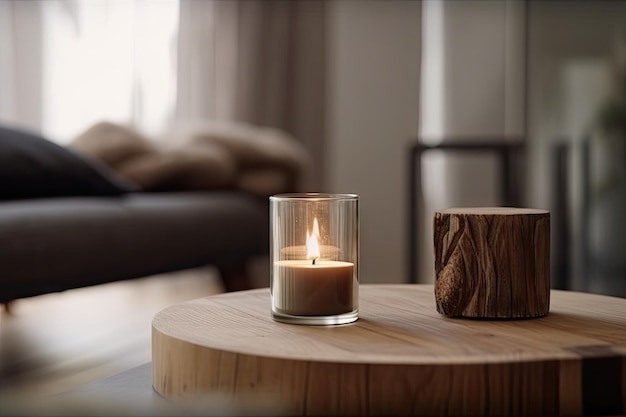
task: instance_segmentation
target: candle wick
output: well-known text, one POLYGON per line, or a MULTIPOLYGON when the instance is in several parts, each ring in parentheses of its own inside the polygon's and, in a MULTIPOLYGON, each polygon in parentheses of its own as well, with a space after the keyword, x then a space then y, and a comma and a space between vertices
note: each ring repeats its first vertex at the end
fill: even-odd
POLYGON ((315 264, 317 258, 313 258, 312 263, 312 265, 316 265, 315 264))

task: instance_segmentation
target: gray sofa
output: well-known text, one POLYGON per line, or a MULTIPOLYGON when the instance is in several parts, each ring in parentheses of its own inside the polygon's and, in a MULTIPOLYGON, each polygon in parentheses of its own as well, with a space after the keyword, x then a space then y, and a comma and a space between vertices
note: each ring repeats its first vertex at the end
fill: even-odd
POLYGON ((265 255, 269 249, 268 199, 231 188, 196 190, 144 192, 118 178, 101 165, 32 133, 0 126, 0 304, 21 298, 211 264, 219 268, 227 291, 247 288, 246 264, 251 258, 265 255))
POLYGON ((210 264, 217 266, 221 272, 225 288, 230 291, 247 288, 246 264, 249 259, 266 254, 268 247, 268 221, 267 204, 259 199, 236 191, 213 191, 205 192, 130 193, 122 196, 94 197, 68 197, 7 201, 0 203, 0 304, 20 298, 200 266, 210 264))

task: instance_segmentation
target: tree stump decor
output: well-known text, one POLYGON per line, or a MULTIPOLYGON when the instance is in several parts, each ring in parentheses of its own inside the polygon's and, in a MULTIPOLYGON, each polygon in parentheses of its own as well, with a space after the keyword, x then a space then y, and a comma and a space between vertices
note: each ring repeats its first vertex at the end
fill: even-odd
POLYGON ((480 318, 528 318, 545 316, 549 312, 550 290, 550 215, 548 211, 535 209, 494 207, 490 208, 454 208, 435 212, 434 218, 435 280, 435 294, 437 311, 446 316, 480 318))

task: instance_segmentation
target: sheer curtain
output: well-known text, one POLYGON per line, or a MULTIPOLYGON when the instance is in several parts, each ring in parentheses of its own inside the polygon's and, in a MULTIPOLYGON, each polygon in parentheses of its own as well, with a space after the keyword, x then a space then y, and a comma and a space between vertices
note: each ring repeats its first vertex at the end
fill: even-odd
POLYGON ((287 0, 273 1, 181 1, 178 46, 178 90, 176 114, 177 123, 201 120, 238 120, 264 126, 272 126, 285 130, 303 143, 311 152, 316 164, 306 181, 307 187, 318 188, 323 182, 322 168, 324 163, 326 58, 325 47, 326 3, 321 1, 296 2, 287 0))
POLYGON ((130 124, 149 133, 157 133, 173 120, 176 92, 176 40, 178 21, 178 0, 151 1, 147 0, 53 0, 24 2, 14 1, 0 2, 2 41, 0 53, 3 62, 0 83, 2 87, 0 115, 3 121, 39 130, 48 137, 63 144, 97 121, 104 120, 130 124))
POLYGON ((47 1, 0 1, 0 57, 3 63, 0 75, 0 120, 33 128, 61 143, 67 142, 94 123, 103 119, 130 124, 148 134, 158 134, 177 124, 201 120, 237 120, 284 129, 306 145, 317 163, 311 176, 311 186, 316 187, 323 182, 325 120, 325 2, 260 1, 112 0, 51 0, 47 1))
POLYGON ((8 123, 29 129, 40 130, 42 117, 41 101, 42 97, 42 27, 41 4, 34 1, 30 2, 2 1, 0 5, 0 122, 8 123))

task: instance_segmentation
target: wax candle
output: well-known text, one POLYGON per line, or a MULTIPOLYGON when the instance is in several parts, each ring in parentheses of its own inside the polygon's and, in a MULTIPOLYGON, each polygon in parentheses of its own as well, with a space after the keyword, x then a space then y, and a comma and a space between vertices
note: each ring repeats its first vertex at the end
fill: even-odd
POLYGON ((324 316, 341 314, 351 312, 353 307, 354 264, 350 262, 318 260, 314 263, 310 260, 282 260, 275 263, 275 276, 273 292, 278 295, 274 302, 276 310, 280 313, 301 316, 324 316))
POLYGON ((358 319, 358 265, 359 243, 358 216, 358 195, 346 194, 295 193, 270 196, 270 216, 271 220, 270 253, 271 263, 270 286, 272 319, 286 323, 312 325, 331 325, 351 323, 358 319))

